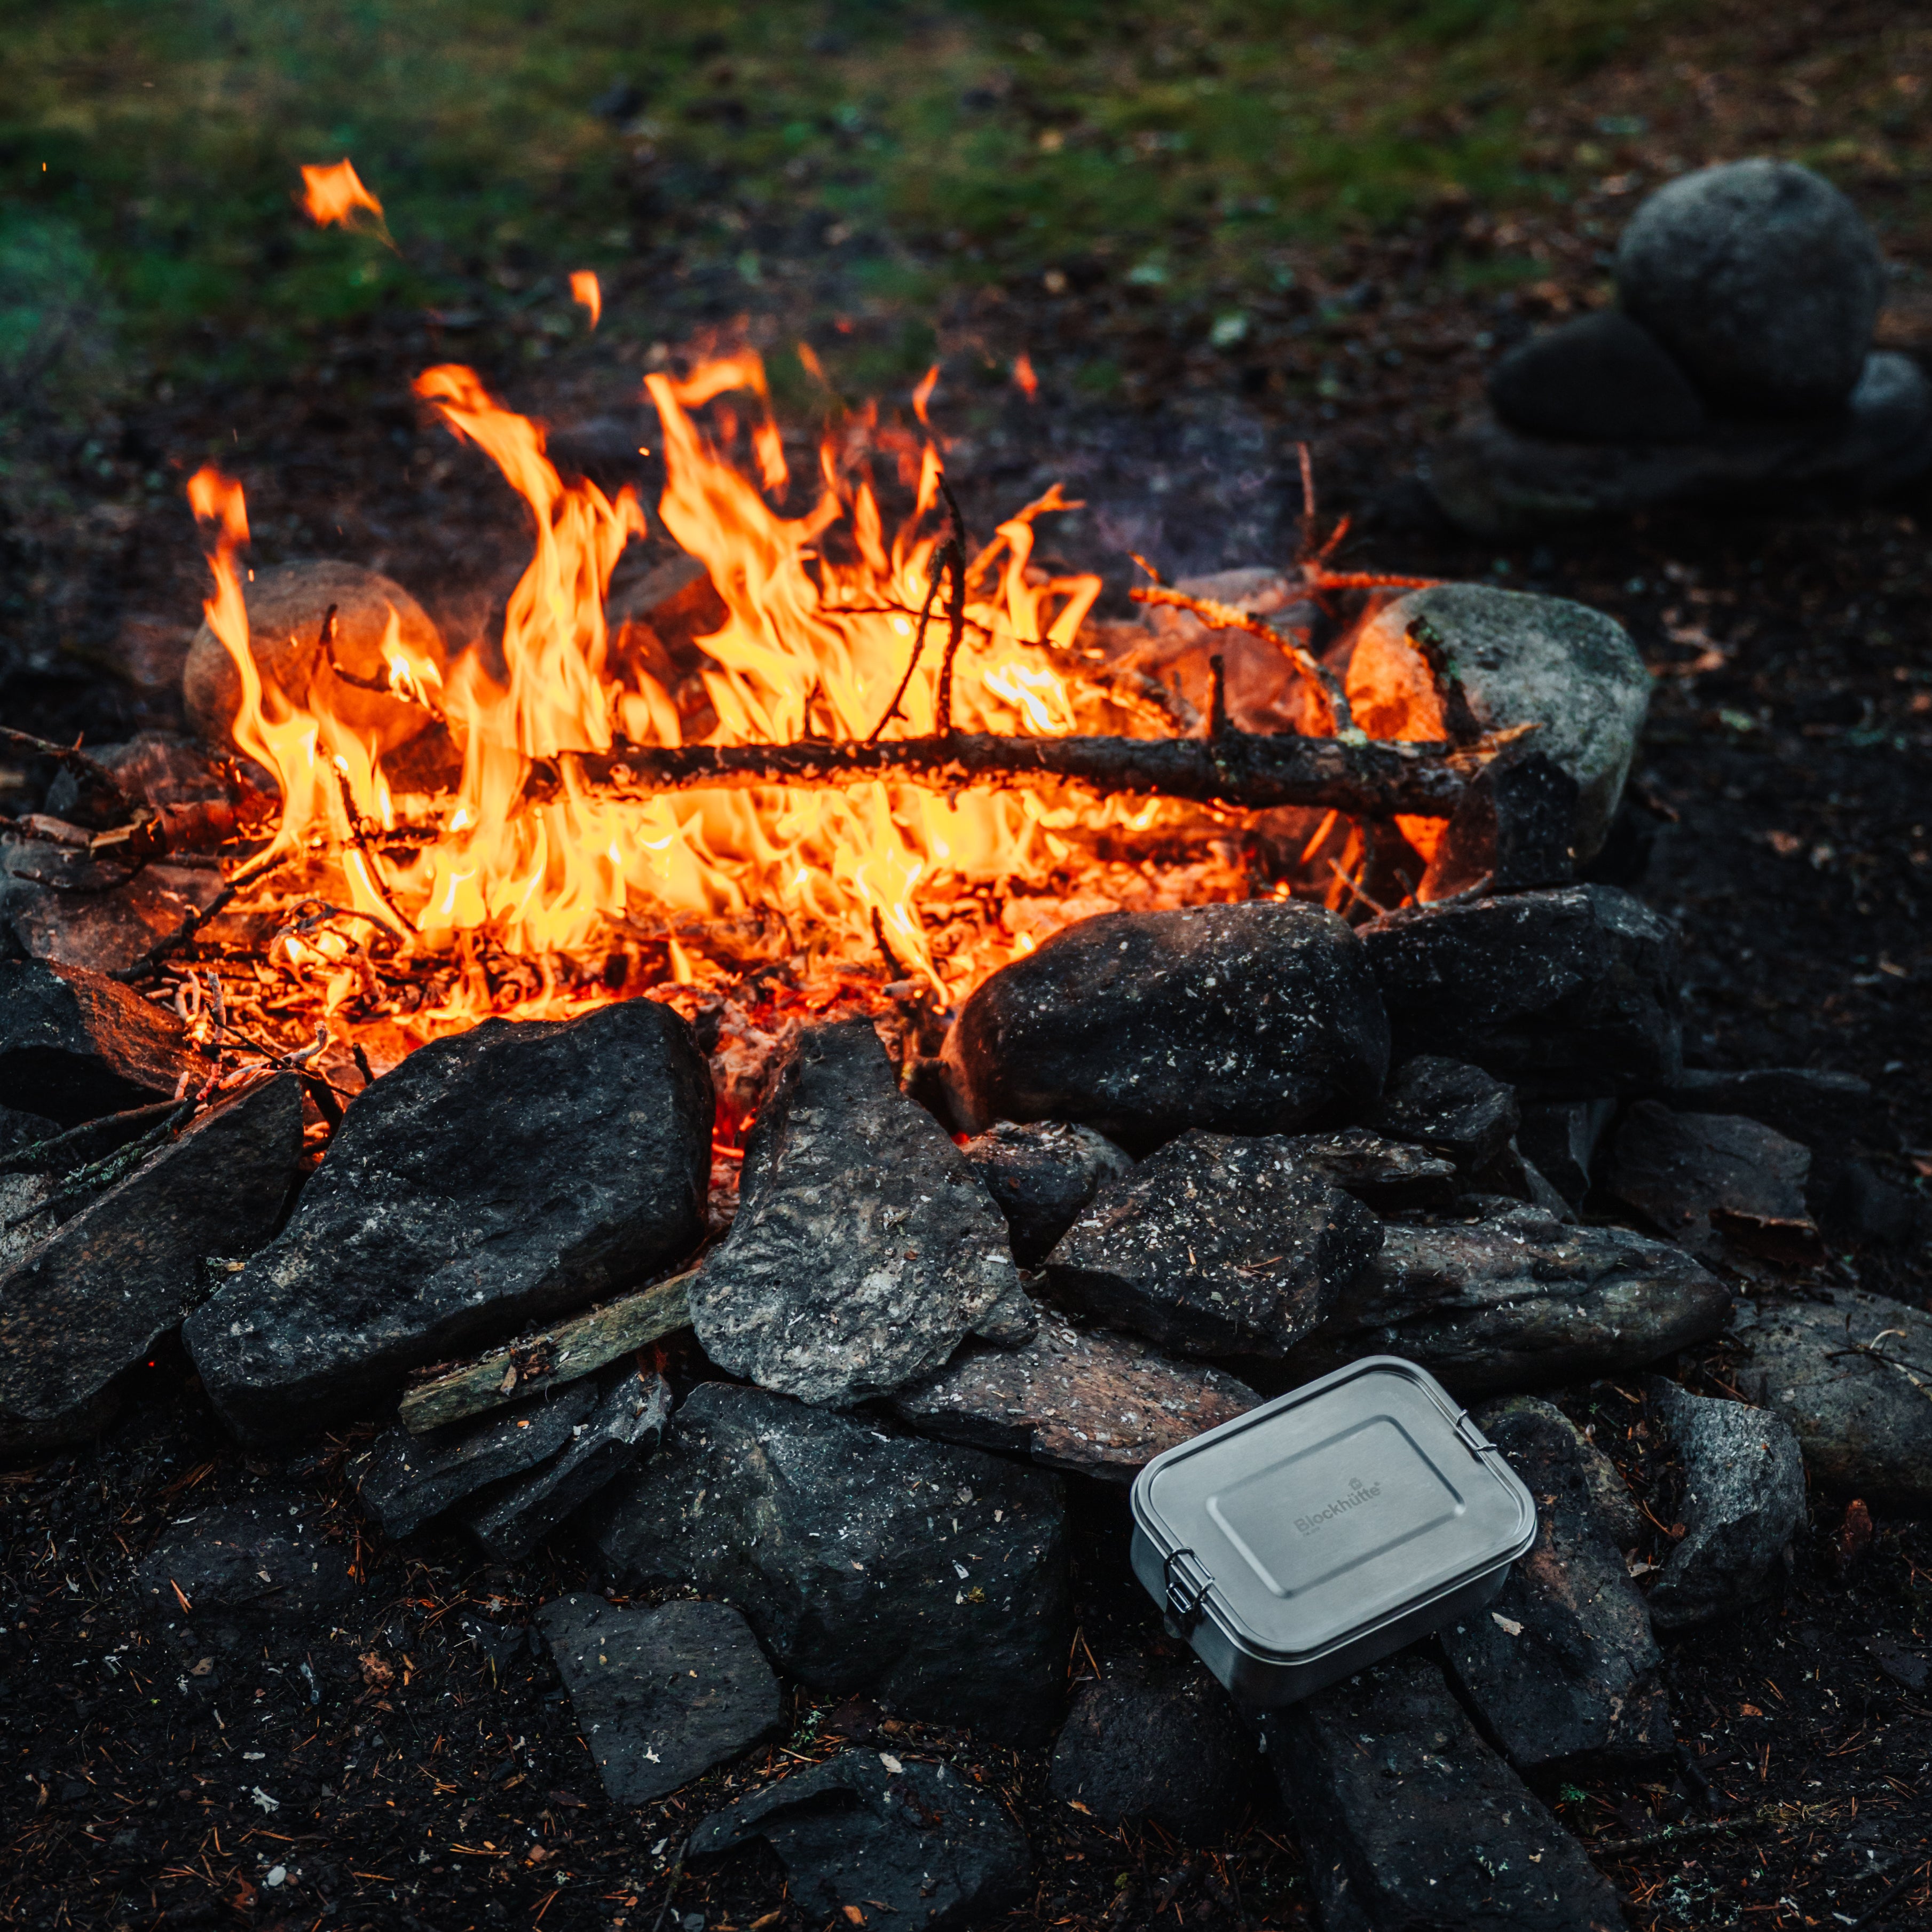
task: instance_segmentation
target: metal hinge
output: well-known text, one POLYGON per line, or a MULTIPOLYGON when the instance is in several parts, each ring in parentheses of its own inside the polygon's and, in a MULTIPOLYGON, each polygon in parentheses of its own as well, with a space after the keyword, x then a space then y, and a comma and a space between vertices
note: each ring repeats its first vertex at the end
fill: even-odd
POLYGON ((1174 1622, 1184 1633, 1200 1617, 1203 1602, 1213 1580, 1191 1548, 1178 1550, 1166 1558, 1163 1566, 1166 1605, 1174 1622))
POLYGON ((1499 1448, 1484 1437, 1466 1409, 1459 1412, 1454 1425, 1457 1435, 1474 1454, 1501 1456, 1499 1448))

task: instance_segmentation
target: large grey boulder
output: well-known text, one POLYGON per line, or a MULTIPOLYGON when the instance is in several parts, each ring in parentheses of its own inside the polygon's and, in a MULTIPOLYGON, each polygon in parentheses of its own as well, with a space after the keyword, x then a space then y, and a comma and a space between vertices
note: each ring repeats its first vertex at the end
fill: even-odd
POLYGON ((274 1230, 302 1153, 302 1095, 298 1080, 283 1074, 204 1115, 130 1174, 15 1258, 0 1274, 0 1450, 82 1442, 100 1430, 118 1408, 123 1378, 208 1292, 210 1260, 236 1260, 256 1250, 274 1230))
POLYGON ((905 1096, 871 1022, 862 1018, 810 1028, 802 1034, 760 1112, 747 1147, 738 1212, 726 1240, 709 1256, 689 1290, 693 1325, 709 1358, 723 1368, 807 1402, 845 1406, 886 1393, 938 1370, 969 1333, 1006 1333, 1030 1325, 1003 1218, 966 1159, 932 1115, 905 1096))
POLYGON ((713 1106, 709 1074, 689 1025, 668 1006, 642 998, 611 1005, 564 1023, 494 1021, 422 1047, 352 1101, 284 1232, 188 1319, 183 1336, 214 1406, 244 1439, 272 1441, 334 1420, 394 1388, 407 1370, 640 1282, 688 1252, 704 1232, 713 1106))
POLYGON ((963 1006, 945 1050, 961 1091, 980 1122, 1060 1118, 1082 1122, 1139 1154, 1192 1126, 1241 1135, 1286 1132, 1323 1117, 1352 1117, 1378 1096, 1388 1060, 1388 1027, 1360 943, 1340 917, 1302 902, 1264 900, 1158 912, 1107 914, 1078 922, 982 982, 963 1006))
POLYGON ((1384 608, 1364 626, 1349 662, 1346 680, 1357 723, 1372 736, 1396 736, 1420 712, 1435 724, 1426 736, 1448 736, 1431 672, 1408 634, 1412 625, 1425 622, 1439 640, 1476 722, 1487 731, 1534 724, 1534 746, 1575 780, 1579 790, 1575 858, 1581 864, 1600 849, 1619 802, 1646 716, 1652 682, 1642 658, 1622 626, 1606 614, 1570 600, 1474 584, 1445 584, 1410 592, 1384 608))
POLYGON ((1441 1628, 1438 1636, 1450 1675, 1485 1730, 1524 1775, 1586 1764, 1634 1766, 1670 1754, 1674 1736, 1662 1663, 1644 1600, 1629 1576, 1624 1553, 1640 1541, 1639 1510, 1612 1462, 1558 1409, 1533 1396, 1513 1396, 1480 1409, 1475 1420, 1536 1498, 1538 1539, 1490 1604, 1441 1628))
POLYGON ((927 1434, 1028 1459, 1046 1466, 1106 1480, 1129 1483, 1153 1457, 1257 1406, 1262 1397, 1232 1375, 1199 1363, 1172 1360, 1137 1338, 1100 1329, 1078 1329, 1056 1311, 1042 1309, 1035 1336, 1018 1348, 1005 1348, 970 1342, 933 1377, 901 1390, 892 1400, 892 1412, 910 1426, 927 1434))
POLYGON ((1640 1093, 1672 1083, 1681 1074, 1680 949, 1677 926, 1618 887, 1577 885, 1391 911, 1360 929, 1392 1025, 1397 1054, 1454 1054, 1513 1083, 1523 1099, 1640 1093))
POLYGON ((1412 1651, 1376 1666, 1266 1719, 1269 1760, 1300 1831, 1323 1932, 1622 1932, 1625 1922, 1613 1888, 1594 1868, 1582 1846, 1481 1739, 1432 1662, 1412 1651))
POLYGON ((537 1617, 562 1677, 580 1734, 612 1802, 628 1807, 650 1803, 785 1729, 781 1685, 741 1614, 726 1604, 677 1600, 656 1608, 615 1605, 589 1593, 572 1593, 544 1604, 537 1617))
POLYGON ((1741 1301, 1734 1317, 1727 1372, 1741 1395, 1780 1417, 1795 1432, 1812 1480, 1832 1492, 1864 1498, 1874 1506, 1919 1515, 1932 1511, 1932 1315, 1892 1298, 1857 1289, 1838 1288, 1815 1300, 1741 1301))
POLYGON ((1192 1130, 1161 1148, 1124 1178, 1104 1186, 1048 1256, 1045 1273, 1054 1298, 1108 1325, 1130 1329, 1186 1354, 1280 1356, 1322 1321, 1338 1294, 1381 1246, 1382 1226, 1373 1213, 1336 1186, 1282 1136, 1236 1137, 1192 1130))
POLYGON ((1807 1520, 1804 1468, 1798 1442, 1790 1425, 1774 1412, 1738 1402, 1694 1396, 1663 1377, 1652 1377, 1648 1390, 1682 1468, 1684 1487, 1679 1510, 1685 1528, 1652 1586, 1648 1603, 1653 1622, 1660 1628, 1681 1628, 1730 1613, 1769 1594, 1780 1577, 1790 1545, 1807 1520))
POLYGON ((832 1696, 862 1690, 908 1714, 1024 1742, 1050 1735, 1069 1642, 1065 1498, 1061 1479, 970 1448, 933 1442, 754 1388, 707 1382, 688 1396, 652 1462, 616 1483, 592 1510, 598 1544, 614 1576, 628 1583, 671 1582, 723 1597, 743 1610, 768 1654, 791 1676, 832 1696))
POLYGON ((1760 158, 1703 167, 1667 184, 1647 198, 1626 228, 1616 254, 1616 274, 1622 308, 1661 341, 1709 398, 1742 412, 1794 415, 1826 410, 1844 401, 1858 378, 1883 296, 1885 270, 1874 235, 1847 196, 1816 174, 1794 163, 1760 158))
POLYGON ((1681 1248, 1621 1228, 1576 1226, 1544 1207, 1497 1204, 1480 1219, 1424 1226, 1387 1223, 1382 1247, 1370 1266, 1339 1294, 1324 1324, 1292 1352, 1290 1366, 1304 1379, 1366 1355, 1391 1352, 1419 1363, 1465 1398, 1580 1382, 1652 1361, 1720 1331, 1730 1308, 1729 1290, 1681 1248))
POLYGON ((51 1118, 64 1127, 176 1096, 184 1080, 211 1070, 195 1051, 186 1027, 174 1013, 145 1000, 112 979, 83 968, 33 960, 0 962, 0 1106, 51 1118))

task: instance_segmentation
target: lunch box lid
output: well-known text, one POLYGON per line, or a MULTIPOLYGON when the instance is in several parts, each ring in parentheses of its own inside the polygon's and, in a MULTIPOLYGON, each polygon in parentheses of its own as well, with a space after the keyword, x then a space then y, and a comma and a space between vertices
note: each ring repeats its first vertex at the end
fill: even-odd
POLYGON ((1300 1660, 1328 1651, 1522 1556, 1537 1533, 1534 1498, 1462 1408, 1423 1368, 1384 1355, 1359 1360, 1164 1453, 1144 1467, 1131 1491, 1135 1520, 1162 1559, 1169 1609, 1184 1624, 1197 1612, 1213 1616, 1238 1645, 1262 1658, 1300 1660))

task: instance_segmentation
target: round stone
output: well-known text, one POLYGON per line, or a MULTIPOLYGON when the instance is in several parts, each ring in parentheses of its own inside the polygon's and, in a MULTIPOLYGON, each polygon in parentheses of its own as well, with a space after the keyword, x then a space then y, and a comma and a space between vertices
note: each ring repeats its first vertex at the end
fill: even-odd
POLYGON ((1882 296, 1885 273, 1875 238, 1852 202, 1828 182, 1796 164, 1758 158, 1697 170, 1660 188, 1637 210, 1618 246, 1616 273, 1622 308, 1662 343, 1711 400, 1742 412, 1802 414, 1829 410, 1844 401, 1859 377, 1882 296))
POLYGON ((1704 408, 1692 384, 1653 336, 1624 314, 1608 310, 1578 319, 1518 345, 1500 360, 1488 380, 1489 398, 1498 416, 1517 430, 1544 437, 1587 442, 1678 442, 1696 436, 1705 426, 1704 408))
MULTIPOLYGON (((434 721, 430 710, 366 686, 387 683, 390 670, 385 654, 393 619, 397 639, 412 663, 433 663, 439 678, 447 662, 443 640, 425 612, 405 588, 385 576, 347 561, 326 560, 287 564, 262 570, 242 586, 250 621, 250 650, 266 688, 272 686, 291 704, 314 712, 328 712, 386 751, 406 742, 434 721), (332 604, 336 611, 333 651, 325 655, 320 645, 324 618, 332 604)), ((191 643, 183 674, 184 705, 189 722, 211 744, 226 745, 241 700, 241 679, 225 646, 205 620, 191 643)))

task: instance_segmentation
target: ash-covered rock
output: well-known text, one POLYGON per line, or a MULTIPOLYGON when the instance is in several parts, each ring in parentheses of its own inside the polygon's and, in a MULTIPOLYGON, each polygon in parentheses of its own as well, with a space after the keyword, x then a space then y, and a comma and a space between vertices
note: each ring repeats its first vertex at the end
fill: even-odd
POLYGON ((1420 1146, 1447 1159, 1466 1174, 1483 1170, 1502 1153, 1516 1133, 1522 1117, 1514 1088, 1478 1066, 1436 1054, 1419 1054, 1404 1060, 1392 1073, 1381 1102, 1368 1118, 1371 1128, 1387 1138, 1420 1146))
MULTIPOLYGON (((5 1310, 6 1347, 0 1353, 0 1448, 38 1447, 83 1441, 104 1426, 118 1404, 120 1379, 208 1292, 210 1258, 237 1259, 256 1250, 274 1230, 302 1152, 302 1095, 298 1080, 280 1075, 205 1114, 134 1171, 16 1257, 0 1275, 0 1307, 5 1310)), ((50 1184, 34 1177, 10 1177, 40 1190, 32 1204, 54 1212, 50 1184)))
POLYGON ((1130 1174, 1134 1162, 1124 1150, 1092 1129, 1056 1120, 1021 1124, 1002 1120, 966 1143, 962 1150, 1006 1219, 1013 1258, 1022 1268, 1037 1267, 1103 1182, 1130 1174))
POLYGON ((1616 1112, 1616 1102, 1610 1097, 1538 1102, 1524 1108, 1522 1125, 1516 1139, 1521 1152, 1572 1206, 1580 1205, 1589 1192, 1601 1141, 1616 1112))
POLYGON ((1426 736, 1450 736, 1436 680, 1411 631, 1423 625, 1450 664, 1474 722, 1486 732, 1535 724, 1535 748, 1576 783, 1574 858, 1582 863, 1600 850, 1616 812, 1647 712, 1652 681, 1641 657, 1622 626, 1606 614, 1571 600, 1460 583, 1411 591, 1364 623, 1348 663, 1347 685, 1356 723, 1374 736, 1394 736, 1426 722, 1426 736))
POLYGON ((1480 1410, 1474 1420, 1535 1497, 1538 1540, 1514 1565, 1497 1597, 1437 1633, 1448 1670, 1464 1700, 1516 1769, 1525 1774, 1588 1763, 1640 1764, 1670 1754, 1674 1736, 1661 1660, 1643 1598, 1629 1576, 1624 1554, 1639 1539, 1638 1510, 1612 1464, 1558 1409, 1533 1397, 1514 1396, 1480 1410))
POLYGON ((1376 1666, 1266 1719, 1269 1760, 1302 1832, 1320 1924, 1331 1932, 1622 1932, 1624 1921, 1613 1888, 1594 1869, 1582 1846, 1480 1738, 1433 1664, 1412 1652, 1376 1666))
POLYGON ((379 1438, 358 1486, 358 1499, 386 1537, 400 1540, 478 1490, 526 1471, 563 1448, 595 1402, 595 1384, 584 1380, 478 1419, 416 1435, 394 1426, 379 1438))
POLYGON ((1083 1681, 1054 1748, 1048 1779, 1050 1795, 1065 1804, 1078 1804, 1103 1830, 1150 1821, 1187 1845, 1219 1844, 1238 1826, 1255 1790, 1262 1762, 1255 1740, 1238 1719, 1226 1693, 1202 1666, 1191 1659, 1177 1665, 1148 1662, 1115 1666, 1105 1678, 1083 1681))
POLYGON ((422 1048, 352 1101, 285 1232, 188 1320, 184 1336, 212 1401, 232 1428, 250 1441, 286 1436, 338 1418, 393 1388, 406 1370, 645 1280, 689 1251, 704 1232, 712 1114, 710 1080, 688 1025, 666 1006, 635 999, 562 1023, 492 1022, 422 1048))
POLYGON ((1513 1082, 1526 1099, 1640 1093, 1670 1084, 1681 1073, 1678 936, 1676 926, 1616 886, 1578 885, 1494 898, 1406 908, 1386 915, 1360 929, 1390 1017, 1397 1054, 1456 1054, 1513 1082))
POLYGON ((1367 1354, 1391 1352, 1419 1363, 1464 1398, 1585 1380, 1652 1360, 1720 1331, 1730 1309, 1729 1291, 1682 1249, 1622 1228, 1570 1226, 1544 1208, 1499 1203, 1481 1219, 1418 1226, 1390 1222, 1373 1262, 1340 1294, 1324 1324, 1293 1352, 1292 1366, 1306 1378, 1367 1354))
POLYGON ((792 1900, 816 1918, 868 1923, 874 1913, 931 1932, 988 1924, 1024 1899, 1031 1865, 1026 1838, 995 1798, 945 1764, 899 1759, 886 1752, 852 1750, 790 1774, 704 1820, 688 1841, 686 1858, 704 1862, 761 1838, 784 1865, 792 1900))
POLYGON ((782 1687, 741 1614, 725 1604, 677 1600, 656 1608, 613 1605, 597 1595, 574 1593, 543 1605, 537 1617, 562 1675, 578 1728, 612 1802, 629 1807, 650 1803, 784 1730, 782 1687))
POLYGON ((869 1020, 858 1019, 808 1029, 780 1076, 748 1141, 738 1211, 727 1240, 708 1257, 690 1290, 693 1324, 708 1356, 723 1368, 810 1402, 844 1406, 886 1393, 938 1369, 969 1333, 1009 1331, 1024 1304, 1001 1216, 958 1149, 932 1115, 901 1093, 893 1068, 869 1020))
POLYGON ((1607 1190, 1666 1236, 1706 1260, 1732 1261, 1751 1255, 1791 1265, 1800 1265, 1822 1256, 1819 1232, 1806 1210, 1806 1186, 1811 1160, 1808 1148, 1744 1116, 1709 1113, 1680 1115, 1654 1101, 1641 1101, 1630 1108, 1616 1135, 1605 1183, 1607 1190))
POLYGON ((36 959, 0 962, 0 1105, 53 1119, 63 1127, 175 1096, 185 1077, 207 1071, 180 1019, 99 973, 36 959))
POLYGON ((1238 1137, 1191 1130, 1150 1156, 1127 1178, 1104 1186, 1049 1256, 1046 1273, 1055 1298, 1112 1326, 1129 1328, 1186 1354, 1280 1355, 1321 1322, 1340 1292, 1377 1252, 1382 1233, 1376 1216, 1309 1166, 1281 1136, 1238 1137))
POLYGON ((899 1391, 892 1400, 893 1412, 910 1426, 944 1438, 1028 1458, 1048 1467, 1108 1480, 1129 1482, 1152 1457, 1258 1405, 1259 1396, 1221 1370, 1166 1359, 1138 1339, 1102 1330, 1078 1329, 1054 1310, 1042 1310, 1036 1334, 1022 1346, 1006 1350, 970 1342, 933 1377, 899 1391))
POLYGON ((742 1609, 768 1654, 794 1677, 835 1696, 862 1690, 908 1714, 979 1729, 1000 1738, 1036 1742, 1049 1731, 1062 1680, 1069 1634, 1064 1493, 1060 1479, 970 1448, 929 1442, 747 1387, 707 1382, 688 1396, 651 1464, 616 1483, 593 1510, 598 1543, 613 1576, 627 1582, 668 1582, 720 1595, 742 1609))
POLYGON ((472 1537, 491 1557, 500 1562, 519 1561, 618 1477, 658 1446, 673 1408, 670 1389, 662 1375, 636 1369, 627 1361, 588 1384, 596 1396, 594 1407, 572 1427, 568 1441, 548 1461, 461 1504, 458 1514, 472 1537))
POLYGON ((1648 1601, 1652 1619, 1660 1628, 1678 1628, 1728 1614, 1770 1594, 1782 1575, 1792 1540, 1808 1520, 1804 1471, 1798 1443, 1790 1425, 1773 1412, 1726 1400, 1696 1396, 1663 1378, 1652 1377, 1648 1389, 1683 1469, 1684 1490, 1680 1509, 1685 1529, 1653 1584, 1648 1601))
POLYGON ((1775 1413, 1794 1430, 1812 1480, 1832 1492, 1864 1498, 1875 1507, 1932 1515, 1932 1316, 1894 1299, 1858 1289, 1838 1288, 1802 1300, 1760 1300, 1739 1303, 1727 1347, 1726 1378, 1747 1400, 1775 1413))
POLYGON ((1285 1144, 1302 1163, 1382 1214, 1446 1204, 1460 1191, 1454 1164, 1429 1151, 1400 1141, 1384 1139, 1364 1129, 1352 1127, 1325 1134, 1286 1137, 1285 1144))
POLYGON ((1388 1060, 1387 1024, 1358 939, 1340 918, 1303 902, 1266 900, 1157 912, 1106 914, 1068 928, 980 984, 962 1009, 945 1050, 960 1091, 979 1120, 1058 1118, 1082 1121, 1139 1154, 1192 1127, 1246 1135, 1276 1133, 1363 1111, 1378 1096, 1388 1060))

